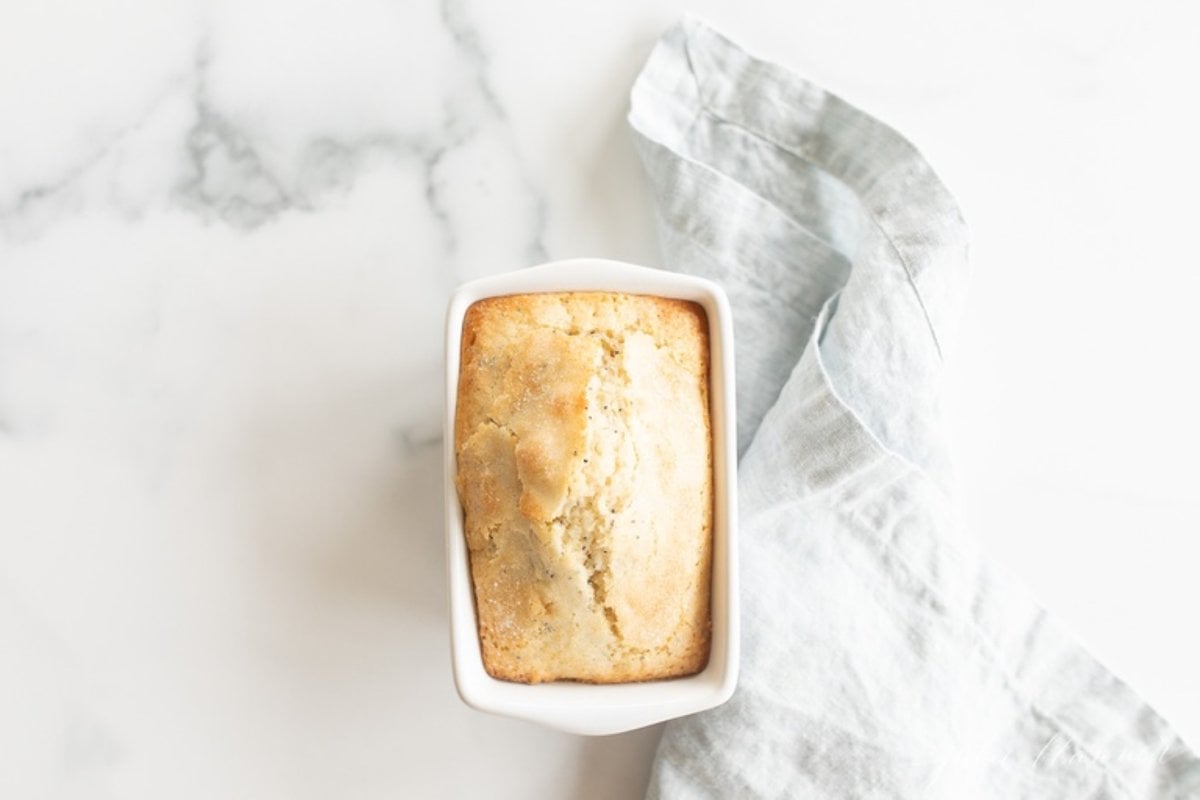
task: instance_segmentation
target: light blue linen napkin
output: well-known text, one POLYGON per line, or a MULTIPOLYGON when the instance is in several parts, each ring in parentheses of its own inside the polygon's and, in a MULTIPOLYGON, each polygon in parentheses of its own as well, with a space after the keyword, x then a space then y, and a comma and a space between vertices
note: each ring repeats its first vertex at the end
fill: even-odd
POLYGON ((649 797, 955 798, 1200 798, 1200 762, 1158 715, 1063 633, 1020 588, 987 570, 953 522, 939 415, 939 375, 963 296, 966 267, 966 230, 954 200, 910 143, 873 118, 777 66, 756 60, 703 24, 689 18, 663 36, 633 88, 630 119, 656 198, 666 265, 720 281, 733 301, 737 341, 743 609, 743 667, 734 699, 718 709, 667 724, 654 767, 649 797))

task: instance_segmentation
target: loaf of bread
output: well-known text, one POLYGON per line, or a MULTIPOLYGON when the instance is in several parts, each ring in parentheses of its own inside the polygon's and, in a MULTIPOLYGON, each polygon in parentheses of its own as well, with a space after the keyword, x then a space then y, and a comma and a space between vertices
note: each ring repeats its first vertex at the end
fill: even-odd
POLYGON ((712 453, 708 395, 708 327, 704 309, 688 301, 624 294, 587 292, 514 295, 487 299, 471 305, 464 321, 455 426, 458 494, 462 503, 484 666, 493 677, 528 683, 559 680, 612 683, 685 676, 703 670, 709 655, 712 509, 712 453))

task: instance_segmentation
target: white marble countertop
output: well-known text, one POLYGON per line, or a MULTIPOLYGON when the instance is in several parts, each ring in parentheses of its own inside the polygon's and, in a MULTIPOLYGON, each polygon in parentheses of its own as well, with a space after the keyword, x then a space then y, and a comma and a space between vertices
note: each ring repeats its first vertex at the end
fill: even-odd
MULTIPOLYGON (((624 121, 628 90, 656 35, 684 10, 679 2, 207 2, 102 1, 4 4, 0 24, 0 797, 639 797, 658 730, 589 741, 474 712, 460 705, 449 678, 440 511, 440 322, 449 288, 466 278, 581 253, 656 263, 651 202, 624 121)), ((894 4, 869 0, 711 2, 687 5, 757 53, 797 69, 893 124, 917 143, 960 199, 973 232, 974 287, 952 375, 965 516, 997 561, 1017 575, 1194 743, 1200 742, 1199 548, 1200 544, 1197 218, 1200 214, 1197 6, 1183 1, 894 4)))

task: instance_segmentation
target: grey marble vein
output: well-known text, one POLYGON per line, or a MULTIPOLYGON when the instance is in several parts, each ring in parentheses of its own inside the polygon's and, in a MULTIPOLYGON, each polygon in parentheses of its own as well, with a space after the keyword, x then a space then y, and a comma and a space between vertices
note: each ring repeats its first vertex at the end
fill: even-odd
POLYGON ((209 98, 208 77, 211 60, 211 43, 206 39, 198 46, 195 61, 193 97, 196 118, 187 135, 184 147, 191 174, 176 188, 175 194, 184 204, 202 213, 215 214, 226 222, 239 227, 252 228, 293 207, 307 207, 307 203, 287 190, 283 182, 268 170, 248 137, 219 113, 209 98))
POLYGON ((291 164, 283 166, 266 158, 262 133, 238 121, 220 103, 210 86, 214 60, 221 57, 210 30, 200 32, 189 72, 171 80, 148 107, 59 175, 31 185, 12 187, 12 201, 0 204, 0 235, 11 242, 32 241, 60 220, 93 207, 108 208, 135 217, 152 209, 183 209, 203 218, 249 232, 289 211, 318 211, 329 196, 349 191, 372 155, 414 161, 421 166, 427 208, 437 227, 447 268, 439 271, 450 285, 458 281, 465 235, 476 219, 457 205, 470 189, 462 183, 462 166, 475 167, 474 158, 508 161, 502 203, 520 208, 512 244, 522 251, 513 257, 528 263, 546 260, 547 199, 522 155, 506 109, 492 83, 489 55, 480 31, 471 18, 469 2, 442 0, 437 15, 463 73, 445 85, 442 118, 436 125, 419 131, 367 130, 353 138, 314 130, 291 164), (97 186, 91 178, 98 168, 122 175, 122 145, 135 149, 155 146, 175 148, 180 157, 166 160, 178 173, 153 176, 154 188, 123 204, 117 186, 97 186), (128 141, 161 111, 167 99, 185 105, 173 108, 192 117, 182 130, 151 144, 128 141))
POLYGON ((0 198, 0 237, 19 242, 32 240, 38 236, 49 221, 57 216, 58 208, 88 175, 112 156, 115 148, 141 130, 162 107, 165 101, 179 91, 181 81, 174 79, 169 82, 134 119, 103 139, 81 158, 72 163, 56 175, 29 185, 17 187, 7 202, 0 198))
POLYGON ((442 434, 439 426, 423 420, 414 424, 398 426, 394 432, 394 438, 398 451, 402 457, 411 457, 419 452, 439 445, 442 441, 442 434))
POLYGON ((505 110, 488 78, 489 60, 477 28, 471 23, 464 0, 441 0, 440 7, 442 21, 462 55, 470 67, 474 83, 488 112, 502 125, 506 133, 507 145, 512 151, 519 165, 524 187, 532 201, 533 211, 533 226, 526 249, 526 255, 531 264, 547 260, 545 240, 548 213, 546 198, 529 175, 527 166, 523 163, 512 135, 505 110))

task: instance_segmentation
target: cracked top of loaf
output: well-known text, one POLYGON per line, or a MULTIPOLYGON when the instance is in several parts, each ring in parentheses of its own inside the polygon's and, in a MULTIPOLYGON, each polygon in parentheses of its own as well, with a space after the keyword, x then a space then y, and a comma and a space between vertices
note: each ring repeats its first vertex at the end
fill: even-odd
POLYGON ((485 299, 470 306, 464 321, 456 420, 457 488, 463 509, 484 665, 494 678, 533 683, 560 680, 612 683, 684 676, 703 670, 709 655, 712 504, 712 457, 708 394, 709 346, 706 313, 688 301, 625 294, 586 292, 515 295, 485 299))

